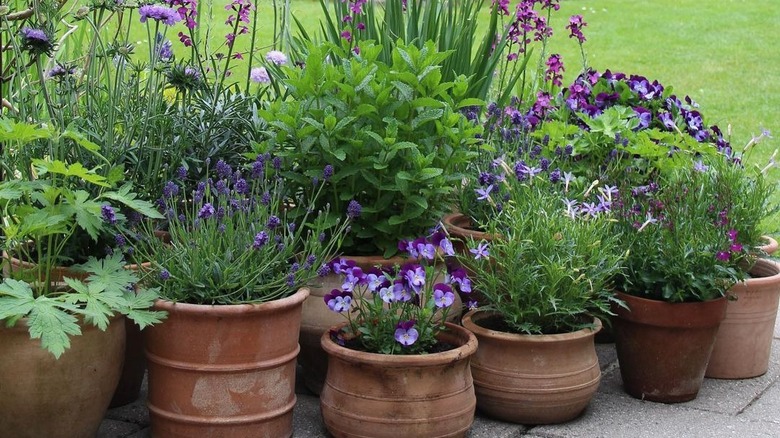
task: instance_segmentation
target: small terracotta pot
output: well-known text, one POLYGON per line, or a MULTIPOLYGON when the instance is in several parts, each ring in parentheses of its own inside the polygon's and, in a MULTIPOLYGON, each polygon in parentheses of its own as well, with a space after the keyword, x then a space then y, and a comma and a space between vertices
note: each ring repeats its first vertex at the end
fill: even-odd
POLYGON ((569 421, 582 413, 598 389, 601 373, 594 343, 594 336, 601 326, 600 320, 594 319, 595 329, 584 329, 569 333, 548 335, 522 335, 491 330, 480 325, 497 315, 490 312, 472 310, 463 316, 463 326, 476 335, 479 345, 471 365, 477 399, 477 407, 489 416, 505 421, 524 424, 551 424, 569 421))
POLYGON ((473 239, 477 241, 484 240, 488 242, 492 240, 493 236, 487 233, 474 229, 471 219, 467 216, 461 213, 452 213, 447 215, 442 219, 442 223, 445 229, 454 240, 453 244, 456 250, 465 253, 467 249, 465 245, 469 239, 473 239))
MULTIPOLYGON (((363 352, 342 347, 331 340, 329 332, 322 335, 322 346, 329 356, 328 374, 320 399, 324 425, 334 437, 371 437, 375 438, 424 437, 465 437, 473 421, 476 401, 469 363, 477 348, 477 341, 473 334, 461 327, 446 323, 447 330, 441 333, 439 340, 458 346, 452 350, 424 355, 387 355, 363 352)), ((343 325, 332 328, 340 331, 343 325)))
POLYGON ((615 305, 611 308, 615 314, 613 321, 615 341, 620 369, 625 391, 635 398, 666 403, 685 402, 697 397, 714 344, 719 325, 725 316, 727 301, 725 297, 703 302, 670 303, 642 298, 618 292, 616 297, 625 302, 629 309, 615 305))
MULTIPOLYGON (((304 301, 300 337, 299 342, 302 349, 297 360, 301 367, 302 375, 305 386, 315 394, 320 394, 324 383, 328 365, 327 355, 321 346, 320 338, 328 329, 345 321, 344 315, 329 310, 323 298, 335 288, 340 288, 343 283, 339 275, 332 273, 323 278, 317 279, 308 286, 311 292, 308 298, 304 301)), ((380 256, 342 256, 346 259, 354 260, 358 266, 365 270, 377 266, 390 267, 407 263, 409 259, 397 257, 386 259, 380 256)), ((460 319, 462 303, 460 297, 456 295, 455 300, 448 315, 448 322, 455 322, 460 319)))
POLYGON ((15 327, 9 328, 0 323, 0 415, 1 434, 8 437, 23 438, 95 438, 117 384, 122 366, 125 337, 124 316, 113 318, 105 332, 90 324, 80 324, 82 334, 70 338, 71 346, 57 359, 41 347, 40 340, 31 340, 25 320, 18 322, 15 327))
POLYGON ((773 238, 769 236, 762 236, 763 239, 767 241, 767 244, 760 246, 760 249, 768 255, 774 254, 777 250, 779 245, 777 241, 773 238))
POLYGON ((750 272, 752 277, 733 286, 727 293, 733 298, 728 301, 726 316, 721 324, 705 376, 714 378, 735 379, 751 378, 765 374, 768 369, 775 324, 780 298, 780 266, 776 262, 759 258, 750 272))
POLYGON ((146 346, 149 384, 148 406, 150 411, 152 436, 159 437, 233 438, 238 437, 290 437, 292 433, 292 411, 296 401, 294 390, 295 378, 295 361, 299 350, 298 343, 302 303, 308 295, 308 289, 301 289, 290 297, 259 304, 227 305, 202 305, 156 301, 154 310, 165 310, 169 314, 164 322, 144 330, 146 346))

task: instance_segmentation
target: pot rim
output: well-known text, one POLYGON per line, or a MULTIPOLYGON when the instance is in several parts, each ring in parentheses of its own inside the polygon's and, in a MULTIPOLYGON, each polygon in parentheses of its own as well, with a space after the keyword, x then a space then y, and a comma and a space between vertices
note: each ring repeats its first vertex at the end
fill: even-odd
POLYGON ((330 333, 335 330, 340 330, 348 324, 344 322, 332 327, 322 335, 320 344, 327 354, 345 361, 379 365, 390 368, 399 368, 429 366, 438 366, 445 363, 454 362, 467 358, 476 352, 478 342, 476 336, 464 327, 447 322, 445 322, 446 331, 445 335, 450 335, 466 341, 454 349, 435 353, 411 355, 394 355, 368 352, 350 349, 334 342, 331 338, 330 333))
POLYGON ((519 334, 499 331, 486 328, 479 325, 474 321, 499 314, 496 312, 477 309, 473 309, 465 314, 462 318, 462 323, 465 328, 477 335, 488 336, 507 341, 522 341, 528 343, 545 343, 557 341, 564 341, 593 336, 601 330, 603 326, 599 318, 593 317, 595 328, 585 328, 570 332, 553 334, 519 334))
POLYGON ((156 299, 153 307, 157 310, 164 310, 169 312, 188 313, 201 313, 206 312, 215 316, 226 315, 233 315, 249 313, 262 312, 291 307, 302 303, 308 297, 310 292, 308 287, 301 287, 293 294, 287 297, 259 303, 225 304, 196 304, 180 302, 176 302, 161 298, 156 299))
POLYGON ((699 328, 717 326, 725 318, 728 302, 727 295, 706 301, 684 302, 670 302, 645 298, 625 293, 620 291, 616 291, 616 297, 625 302, 629 309, 613 303, 612 309, 615 314, 614 318, 618 318, 648 325, 656 325, 666 327, 681 327, 674 321, 685 320, 683 326, 687 328, 699 328), (636 308, 632 310, 632 302, 636 308), (633 310, 637 310, 636 314, 633 310))
POLYGON ((761 274, 767 274, 748 278, 743 281, 735 284, 734 286, 745 286, 746 284, 753 285, 761 285, 769 283, 774 283, 780 280, 780 265, 778 262, 764 258, 759 258, 748 272, 754 276, 753 271, 758 268, 762 271, 761 274))
POLYGON ((460 225, 466 222, 471 223, 471 218, 462 213, 451 213, 446 215, 442 218, 442 222, 445 229, 453 236, 463 238, 471 237, 475 239, 491 240, 492 236, 488 233, 481 231, 466 228, 460 225))

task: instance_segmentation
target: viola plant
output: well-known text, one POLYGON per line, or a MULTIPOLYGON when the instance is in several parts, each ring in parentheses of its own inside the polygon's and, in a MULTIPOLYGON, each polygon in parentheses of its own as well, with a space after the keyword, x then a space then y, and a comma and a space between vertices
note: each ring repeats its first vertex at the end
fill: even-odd
POLYGON ((146 272, 145 281, 159 287, 161 296, 169 301, 213 305, 264 302, 290 296, 316 276, 323 263, 333 258, 346 231, 349 221, 344 218, 339 226, 326 229, 323 222, 329 211, 307 208, 314 205, 318 191, 310 199, 295 195, 278 175, 282 172, 280 159, 260 154, 254 161, 239 169, 234 169, 224 161, 217 161, 209 179, 200 182, 195 190, 188 192, 173 180, 166 183, 159 204, 167 219, 167 230, 171 239, 160 239, 152 235, 152 228, 147 226, 147 236, 138 242, 136 249, 153 266, 146 272), (307 211, 293 222, 286 213, 294 206, 303 207, 307 211))
POLYGON ((346 327, 340 331, 330 333, 335 342, 349 347, 380 354, 421 354, 433 352, 437 343, 437 334, 444 329, 443 323, 451 310, 458 292, 467 293, 471 292, 471 281, 463 270, 457 270, 446 276, 443 257, 455 254, 451 243, 444 232, 437 231, 429 237, 400 242, 398 247, 411 257, 409 262, 389 268, 372 268, 365 271, 352 260, 340 258, 330 263, 330 270, 343 278, 342 286, 325 295, 324 300, 330 310, 344 315, 348 321, 346 327))
POLYGON ((501 319, 500 330, 526 334, 550 334, 574 331, 592 324, 592 316, 607 316, 613 296, 612 278, 620 272, 622 255, 613 225, 611 210, 618 188, 602 185, 597 180, 584 188, 568 177, 561 178, 558 170, 543 169, 521 159, 512 166, 500 160, 496 167, 504 170, 504 176, 498 184, 505 187, 501 205, 487 193, 485 201, 495 209, 480 226, 493 238, 489 241, 467 238, 468 251, 457 255, 457 260, 472 276, 474 290, 481 296, 480 309, 494 312, 501 319))
POLYGON ((747 240, 755 237, 740 227, 739 221, 745 217, 741 206, 752 201, 740 201, 734 196, 750 196, 755 199, 765 196, 743 193, 733 180, 744 170, 735 168, 727 157, 717 156, 711 159, 691 160, 688 166, 679 169, 651 184, 638 186, 622 191, 616 203, 618 214, 618 227, 622 232, 622 244, 628 251, 624 275, 618 276, 616 280, 619 288, 629 294, 651 299, 673 302, 705 301, 723 296, 730 287, 745 276, 744 267, 749 267, 754 256, 747 240))

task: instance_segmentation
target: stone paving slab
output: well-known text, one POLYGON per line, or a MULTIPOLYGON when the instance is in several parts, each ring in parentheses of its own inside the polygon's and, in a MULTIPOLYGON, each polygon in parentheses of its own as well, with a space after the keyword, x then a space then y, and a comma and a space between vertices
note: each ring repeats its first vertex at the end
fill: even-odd
POLYGON ((776 382, 749 406, 743 411, 742 416, 750 420, 756 420, 770 422, 780 425, 780 382, 776 382))

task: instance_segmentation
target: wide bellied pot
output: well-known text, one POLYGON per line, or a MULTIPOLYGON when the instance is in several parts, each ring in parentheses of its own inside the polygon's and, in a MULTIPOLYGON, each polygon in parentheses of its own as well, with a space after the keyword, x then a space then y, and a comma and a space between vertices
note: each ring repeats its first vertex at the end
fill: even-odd
POLYGON ((583 412, 598 389, 601 373, 594 343, 594 336, 601 326, 599 319, 594 319, 594 328, 587 328, 568 333, 541 335, 514 334, 493 329, 501 324, 499 315, 484 311, 472 310, 463 316, 463 326, 475 334, 479 345, 471 365, 477 399, 478 408, 489 416, 505 421, 524 424, 549 424, 569 421, 583 412))
POLYGON ((308 289, 301 289, 292 296, 259 304, 219 305, 197 305, 158 300, 154 309, 168 311, 168 316, 164 323, 145 330, 145 336, 149 385, 149 405, 152 435, 156 437, 260 437, 279 438, 292 436, 292 411, 296 401, 294 389, 296 360, 299 350, 298 341, 302 304, 308 294, 308 289))
MULTIPOLYGON (((465 437, 474 419, 476 401, 470 367, 470 359, 477 349, 477 341, 473 334, 462 327, 446 323, 447 330, 440 332, 439 341, 452 347, 448 350, 429 354, 411 355, 387 355, 359 351, 342 346, 333 341, 329 331, 320 338, 329 360, 327 376, 320 398, 320 403, 325 426, 334 437, 393 437, 465 437)), ((339 331, 344 325, 332 328, 339 331)))
MULTIPOLYGON (((344 321, 344 316, 328 309, 323 297, 333 290, 341 287, 343 282, 338 274, 331 273, 323 277, 317 279, 309 285, 310 295, 303 303, 303 313, 299 340, 301 349, 298 361, 300 365, 305 386, 315 394, 320 394, 327 373, 328 357, 321 345, 322 334, 332 327, 344 321)), ((388 268, 409 262, 409 259, 397 256, 387 259, 380 256, 343 256, 343 258, 355 261, 357 266, 365 270, 378 266, 388 268)), ((452 309, 447 318, 449 322, 455 322, 460 318, 462 301, 457 294, 452 309)))
POLYGON ((751 378, 765 374, 768 368, 780 295, 780 266, 777 262, 759 258, 753 268, 749 272, 751 276, 744 281, 736 284, 728 291, 729 300, 725 318, 721 324, 715 344, 706 372, 705 377, 732 379, 751 378))
POLYGON ((613 304, 613 322, 615 341, 620 369, 625 391, 633 397, 645 400, 668 403, 684 402, 694 399, 699 392, 720 324, 726 314, 727 298, 723 297, 709 301, 674 303, 647 299, 618 292, 617 298, 625 302, 627 308, 613 304))
POLYGON ((103 331, 91 324, 78 324, 82 335, 70 337, 70 347, 57 359, 41 346, 40 340, 31 340, 27 325, 23 320, 11 328, 0 325, 0 435, 18 438, 91 438, 95 437, 111 400, 122 369, 125 337, 125 317, 119 316, 112 319, 107 329, 103 331))

